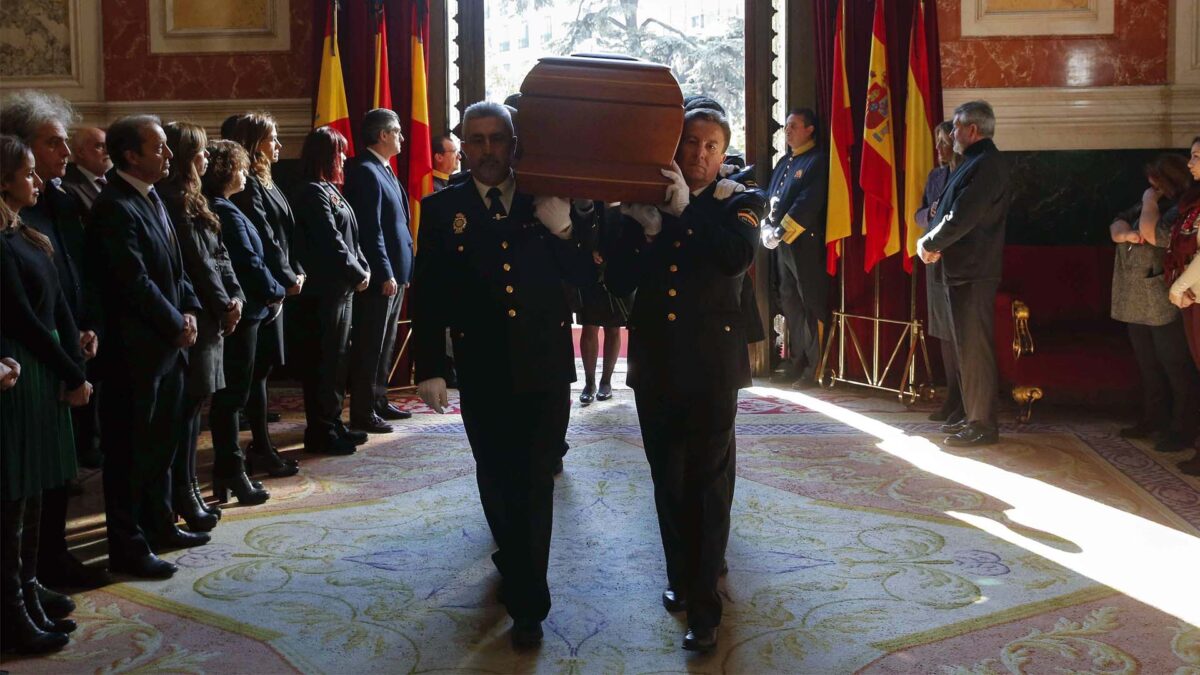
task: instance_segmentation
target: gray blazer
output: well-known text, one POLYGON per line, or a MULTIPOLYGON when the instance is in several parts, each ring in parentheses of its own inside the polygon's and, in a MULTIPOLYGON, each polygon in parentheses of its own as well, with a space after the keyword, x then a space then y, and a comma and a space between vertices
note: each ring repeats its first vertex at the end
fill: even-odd
MULTIPOLYGON (((1111 318, 1125 323, 1158 326, 1169 324, 1179 316, 1179 309, 1169 302, 1168 291, 1164 276, 1164 261, 1165 249, 1170 237, 1170 228, 1161 219, 1155 239, 1161 245, 1141 244, 1117 244, 1112 283, 1112 297, 1111 318)), ((1136 229, 1141 213, 1141 203, 1117 215, 1114 221, 1123 220, 1136 229)), ((1165 199, 1160 205, 1161 212, 1165 213, 1171 204, 1165 199)))

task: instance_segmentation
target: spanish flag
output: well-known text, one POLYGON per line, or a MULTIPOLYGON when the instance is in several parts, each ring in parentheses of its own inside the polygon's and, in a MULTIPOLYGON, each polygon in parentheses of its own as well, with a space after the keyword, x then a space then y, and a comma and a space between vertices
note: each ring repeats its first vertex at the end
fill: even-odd
POLYGON ((900 248, 899 213, 895 171, 893 125, 890 100, 891 96, 887 66, 884 0, 876 0, 864 125, 862 157, 859 181, 864 192, 863 231, 866 238, 864 269, 869 272, 882 259, 898 252, 900 248))
POLYGON ((411 43, 411 84, 412 88, 410 134, 409 141, 408 190, 410 202, 410 228, 414 242, 417 241, 420 219, 420 203, 422 198, 433 192, 432 157, 430 142, 429 117, 427 82, 427 72, 425 64, 424 36, 428 34, 429 18, 425 0, 419 0, 413 3, 413 14, 411 43))
POLYGON ((833 50, 833 73, 830 127, 830 158, 826 233, 827 255, 827 273, 834 276, 837 272, 837 263, 842 251, 841 240, 851 235, 854 215, 850 178, 851 172, 850 155, 853 143, 853 126, 845 63, 844 3, 838 5, 833 50))
POLYGON ((906 229, 904 267, 907 272, 912 273, 912 259, 916 254, 916 244, 922 233, 915 220, 915 211, 922 202, 925 180, 934 167, 934 145, 932 129, 931 93, 924 24, 925 18, 922 0, 916 3, 910 39, 907 80, 905 166, 905 187, 904 196, 906 229))
POLYGON ((354 147, 337 38, 336 8, 337 0, 331 0, 328 8, 325 35, 323 43, 321 66, 316 99, 314 127, 329 126, 340 132, 348 141, 347 155, 354 155, 354 147))
MULTIPOLYGON (((381 3, 379 7, 379 17, 375 37, 375 79, 373 97, 373 108, 383 108, 391 110, 393 106, 391 92, 386 31, 386 16, 384 7, 381 3)), ((394 174, 399 176, 396 155, 389 159, 394 174)))

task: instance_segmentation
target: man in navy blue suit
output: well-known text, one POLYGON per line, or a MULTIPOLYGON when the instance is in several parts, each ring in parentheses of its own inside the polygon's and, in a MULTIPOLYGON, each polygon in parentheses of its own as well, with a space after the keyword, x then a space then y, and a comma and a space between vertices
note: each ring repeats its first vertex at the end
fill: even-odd
POLYGON ((381 108, 368 111, 362 123, 361 136, 367 144, 367 151, 348 163, 345 174, 345 196, 353 209, 359 226, 361 248, 372 272, 369 288, 354 296, 353 307, 350 364, 350 427, 372 433, 386 433, 392 430, 385 420, 405 419, 412 415, 389 403, 386 396, 392 354, 397 334, 397 324, 405 290, 412 278, 413 243, 409 228, 409 197, 393 172, 390 161, 399 154, 404 140, 397 115, 393 111, 381 108))

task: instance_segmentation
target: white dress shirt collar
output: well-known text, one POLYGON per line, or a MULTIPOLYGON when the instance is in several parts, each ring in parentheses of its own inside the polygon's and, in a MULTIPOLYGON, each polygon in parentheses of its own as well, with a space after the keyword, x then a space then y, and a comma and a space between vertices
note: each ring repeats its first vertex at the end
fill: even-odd
POLYGON ((513 199, 514 198, 516 185, 514 174, 510 171, 508 177, 498 186, 488 186, 473 177, 473 180, 482 200, 487 207, 492 208, 487 196, 488 191, 494 187, 498 187, 501 192, 500 200, 506 212, 510 212, 513 199))

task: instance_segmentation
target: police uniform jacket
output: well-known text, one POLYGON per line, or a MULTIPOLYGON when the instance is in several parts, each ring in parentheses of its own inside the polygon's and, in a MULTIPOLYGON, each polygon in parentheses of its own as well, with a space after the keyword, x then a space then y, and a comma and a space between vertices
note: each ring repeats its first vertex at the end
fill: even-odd
POLYGON ((927 251, 944 253, 938 264, 931 266, 942 282, 951 285, 979 281, 1000 279, 1007 213, 1010 203, 1009 165, 991 139, 985 138, 969 146, 964 153, 963 161, 951 176, 938 201, 938 208, 933 220, 934 226, 923 245, 927 251))
POLYGON ((769 222, 776 227, 798 226, 803 229, 799 237, 791 243, 792 247, 800 250, 821 252, 825 251, 825 220, 828 185, 828 158, 825 152, 814 145, 801 148, 780 159, 773 170, 768 194, 771 204, 769 222))
POLYGON ((640 224, 626 216, 620 239, 608 261, 607 282, 612 293, 627 294, 637 290, 629 323, 629 385, 635 389, 683 392, 726 391, 750 385, 751 379, 741 298, 743 278, 753 260, 759 236, 762 196, 758 191, 747 191, 722 202, 713 197, 715 183, 694 196, 680 217, 662 214, 663 229, 652 242, 647 242, 640 224))
POLYGON ((449 370, 445 352, 445 329, 449 327, 459 385, 463 391, 482 389, 518 393, 548 391, 576 379, 570 312, 562 290, 563 281, 578 286, 596 282, 596 270, 589 253, 574 236, 564 241, 551 233, 534 218, 532 196, 516 192, 506 219, 491 218, 474 180, 455 183, 424 198, 415 265, 413 319, 416 374, 417 382, 436 377, 446 378, 449 370))
POLYGON ((329 296, 348 295, 371 274, 369 265, 359 246, 359 234, 355 215, 349 204, 336 187, 327 182, 309 182, 299 187, 292 199, 296 221, 294 249, 298 259, 308 275, 302 293, 308 296, 329 296))

